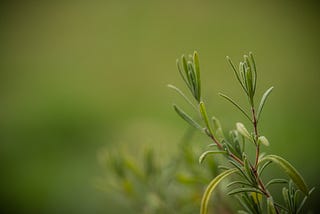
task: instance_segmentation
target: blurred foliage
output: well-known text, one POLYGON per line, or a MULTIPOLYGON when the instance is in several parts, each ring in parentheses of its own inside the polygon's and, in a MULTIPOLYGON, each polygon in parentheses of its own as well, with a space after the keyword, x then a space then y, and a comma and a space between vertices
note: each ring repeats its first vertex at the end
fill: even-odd
MULTIPOLYGON (((134 213, 144 213, 148 214, 163 213, 195 213, 199 212, 202 194, 205 185, 209 182, 211 178, 216 176, 218 172, 217 166, 213 158, 207 160, 203 167, 198 164, 198 157, 194 152, 199 149, 192 145, 192 137, 194 130, 189 129, 186 133, 184 137, 181 141, 177 152, 172 154, 171 158, 159 161, 160 158, 157 149, 147 148, 143 148, 142 158, 136 153, 117 148, 107 148, 100 151, 99 156, 99 162, 104 168, 105 175, 97 179, 96 184, 98 188, 118 199, 132 209, 134 213)), ((213 197, 215 207, 212 208, 220 213, 231 213, 231 207, 218 191, 213 197)))
MULTIPOLYGON (((312 200, 307 205, 316 207, 319 196, 317 183, 320 179, 318 132, 320 118, 319 103, 320 75, 318 63, 320 59, 318 52, 320 47, 319 6, 316 1, 302 1, 274 0, 268 1, 194 0, 176 1, 169 0, 155 1, 140 0, 134 1, 82 1, 1 1, 0 6, 0 72, 0 143, 2 213, 119 213, 123 201, 114 201, 112 195, 95 190, 93 182, 94 178, 101 170, 96 161, 96 152, 105 145, 111 147, 120 143, 138 148, 146 144, 159 145, 161 151, 173 152, 168 147, 179 141, 184 123, 177 120, 169 106, 174 95, 164 86, 169 83, 179 83, 174 60, 180 54, 197 49, 201 54, 206 87, 203 92, 208 99, 208 112, 223 115, 219 120, 228 122, 222 125, 228 129, 241 118, 237 112, 229 114, 232 107, 223 102, 216 102, 218 89, 223 89, 228 95, 231 90, 235 100, 240 93, 239 88, 229 83, 232 75, 223 59, 227 54, 235 60, 245 52, 251 51, 255 53, 261 76, 259 95, 272 83, 275 87, 272 95, 274 105, 267 106, 262 124, 272 149, 290 160, 306 177, 307 184, 317 187, 312 200)), ((196 135, 194 143, 205 141, 196 135)))

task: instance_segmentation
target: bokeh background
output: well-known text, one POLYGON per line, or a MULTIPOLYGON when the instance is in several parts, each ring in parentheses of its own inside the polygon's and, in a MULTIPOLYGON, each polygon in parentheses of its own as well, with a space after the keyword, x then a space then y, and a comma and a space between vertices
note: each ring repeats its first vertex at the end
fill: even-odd
MULTIPOLYGON (((272 0, 268 1, 194 0, 175 1, 171 0, 153 1, 147 0, 125 1, 114 0, 98 1, 1 1, 0 8, 0 162, 1 171, 0 180, 1 213, 122 213, 126 208, 121 202, 113 200, 112 194, 96 189, 94 179, 103 173, 96 156, 102 148, 110 148, 120 144, 122 148, 138 148, 145 145, 158 147, 163 152, 170 154, 188 126, 176 116, 171 107, 172 102, 180 103, 181 99, 166 87, 169 82, 183 88, 174 60, 184 53, 199 52, 201 64, 205 99, 212 115, 219 117, 224 127, 233 129, 235 122, 245 119, 232 106, 220 98, 216 93, 223 91, 238 100, 245 100, 236 81, 225 60, 227 54, 237 63, 244 54, 252 50, 256 57, 259 75, 258 96, 272 84, 275 88, 264 110, 261 128, 272 144, 268 150, 287 158, 299 169, 310 186, 318 186, 320 178, 319 153, 320 113, 319 106, 320 72, 319 68, 320 28, 319 5, 314 1, 298 1, 272 0)), ((317 189, 308 206, 317 211, 320 195, 317 189)), ((194 143, 207 144, 203 138, 194 143)))

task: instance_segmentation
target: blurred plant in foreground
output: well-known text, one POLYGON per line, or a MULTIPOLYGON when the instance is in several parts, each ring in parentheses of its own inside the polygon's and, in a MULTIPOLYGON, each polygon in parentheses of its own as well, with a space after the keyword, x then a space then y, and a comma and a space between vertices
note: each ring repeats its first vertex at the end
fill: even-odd
POLYGON ((214 117, 210 120, 207 114, 205 104, 202 99, 199 60, 198 53, 194 51, 194 54, 187 57, 183 55, 180 60, 177 60, 177 65, 180 75, 190 91, 194 99, 192 101, 179 89, 172 85, 167 85, 180 94, 198 113, 203 125, 200 124, 176 105, 173 106, 178 115, 188 123, 209 137, 214 142, 208 146, 214 148, 204 152, 199 159, 200 164, 210 155, 223 155, 228 165, 220 166, 222 172, 214 177, 207 187, 202 197, 200 212, 202 214, 206 214, 208 210, 209 199, 219 183, 233 174, 233 181, 229 181, 227 185, 228 189, 228 195, 234 195, 240 203, 243 208, 237 213, 268 213, 272 214, 277 213, 287 213, 292 214, 301 213, 303 205, 314 189, 309 189, 304 180, 297 170, 285 159, 276 155, 266 155, 260 152, 260 146, 269 146, 269 142, 266 137, 261 135, 258 125, 262 110, 273 88, 269 88, 263 95, 257 109, 255 105, 255 97, 257 78, 256 64, 252 53, 245 55, 243 60, 239 65, 239 69, 236 68, 229 57, 226 57, 249 102, 249 107, 248 111, 242 107, 231 98, 226 95, 220 93, 220 96, 224 98, 235 106, 249 120, 252 125, 252 130, 250 133, 242 123, 236 123, 236 129, 230 131, 226 137, 223 131, 219 120, 214 117), (263 171, 272 163, 277 164, 286 175, 290 178, 288 179, 273 178, 267 182, 263 181, 262 177, 263 171), (283 184, 282 193, 284 203, 276 202, 268 188, 275 184, 283 184), (255 149, 255 156, 250 158, 245 148, 252 145, 255 149))
MULTIPOLYGON (((198 149, 189 144, 195 130, 189 128, 182 139, 177 152, 172 159, 168 159, 157 156, 156 150, 149 148, 142 149, 145 153, 141 156, 127 152, 117 148, 113 148, 113 150, 101 150, 99 156, 99 160, 102 166, 106 167, 106 175, 99 178, 97 184, 99 188, 110 193, 115 197, 118 197, 121 203, 125 202, 133 209, 133 213, 143 213, 147 214, 162 213, 182 213, 189 214, 199 211, 203 186, 210 181, 210 177, 216 176, 218 171, 216 163, 211 159, 206 162, 207 168, 200 168, 194 151, 198 149)), ((224 201, 219 193, 214 196, 220 205, 217 209, 223 209, 226 214, 231 212, 228 204, 224 201)))

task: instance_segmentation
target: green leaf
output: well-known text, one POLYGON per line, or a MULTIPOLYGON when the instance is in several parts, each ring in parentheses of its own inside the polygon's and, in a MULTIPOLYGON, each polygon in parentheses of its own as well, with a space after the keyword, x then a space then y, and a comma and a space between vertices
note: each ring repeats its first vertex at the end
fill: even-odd
POLYGON ((279 184, 288 183, 288 180, 284 179, 274 179, 270 180, 266 185, 266 188, 271 185, 274 184, 279 184))
POLYGON ((260 167, 259 167, 258 171, 258 175, 261 175, 265 168, 271 163, 273 162, 271 161, 267 161, 267 162, 260 167))
POLYGON ((216 137, 221 141, 225 138, 223 133, 221 124, 219 120, 217 118, 213 117, 212 118, 213 130, 216 137))
POLYGON ((311 188, 311 189, 308 194, 309 195, 305 196, 300 204, 299 208, 297 209, 297 213, 300 213, 302 209, 302 208, 304 205, 307 199, 315 189, 315 187, 311 188))
POLYGON ((302 192, 306 195, 310 194, 308 193, 309 191, 307 186, 304 180, 300 174, 288 161, 281 157, 276 155, 269 155, 267 156, 266 156, 260 160, 259 164, 265 161, 271 161, 275 163, 281 167, 292 180, 302 192))
POLYGON ((197 109, 196 107, 190 100, 180 89, 173 85, 169 84, 168 83, 167 87, 174 90, 175 91, 183 97, 196 111, 197 109))
POLYGON ((260 102, 257 113, 257 120, 259 120, 262 110, 269 95, 272 91, 274 87, 273 86, 269 88, 263 95, 260 102))
POLYGON ((245 155, 243 155, 244 164, 244 168, 246 173, 247 174, 251 181, 251 183, 256 183, 256 179, 251 169, 249 161, 245 155))
POLYGON ((187 64, 188 73, 190 80, 191 89, 192 93, 197 101, 199 101, 197 96, 198 96, 197 92, 198 88, 197 83, 196 76, 193 65, 191 61, 188 61, 187 64))
POLYGON ((188 73, 187 62, 187 61, 184 55, 182 55, 181 58, 183 69, 184 71, 190 86, 191 86, 191 83, 190 78, 188 73))
POLYGON ((241 210, 240 210, 236 212, 238 212, 238 214, 249 214, 251 213, 241 210))
POLYGON ((224 98, 230 102, 242 112, 249 120, 250 122, 251 120, 251 118, 250 117, 242 107, 238 104, 231 98, 224 94, 220 93, 219 94, 220 96, 224 98))
POLYGON ((244 168, 242 166, 238 166, 240 165, 236 162, 230 159, 228 160, 229 162, 230 163, 238 169, 238 173, 239 171, 244 179, 245 178, 250 184, 252 182, 250 178, 246 173, 244 168))
POLYGON ((220 151, 216 150, 214 151, 207 151, 201 154, 201 156, 199 158, 199 163, 201 164, 204 160, 209 154, 225 154, 228 152, 224 151, 220 151))
POLYGON ((180 74, 180 75, 185 83, 188 87, 190 89, 191 89, 190 86, 190 85, 186 76, 186 73, 184 73, 183 74, 182 69, 180 65, 179 59, 177 59, 176 62, 177 67, 180 74))
POLYGON ((228 176, 238 171, 236 168, 232 168, 234 169, 227 170, 223 172, 214 178, 210 183, 206 189, 203 195, 201 203, 200 214, 207 214, 208 210, 208 205, 210 197, 213 191, 217 186, 220 182, 228 176))
POLYGON ((248 68, 246 65, 245 69, 245 73, 246 77, 245 75, 246 80, 247 88, 251 101, 252 99, 254 94, 253 93, 253 87, 252 72, 249 66, 248 68))
POLYGON ((174 109, 181 118, 183 119, 192 126, 202 131, 202 127, 194 120, 187 114, 181 109, 178 106, 174 105, 173 104, 174 109))
POLYGON ((199 60, 199 56, 197 52, 195 51, 193 55, 193 59, 195 72, 196 74, 197 85, 198 91, 197 89, 199 100, 201 99, 201 86, 200 71, 199 60))
POLYGON ((254 92, 256 89, 257 75, 256 65, 255 62, 252 52, 249 52, 249 54, 252 64, 251 66, 253 71, 254 71, 254 92))
POLYGON ((262 191, 256 188, 246 187, 242 187, 244 188, 238 188, 234 189, 227 193, 229 195, 233 195, 241 193, 255 192, 257 193, 264 194, 261 192, 262 191))
POLYGON ((205 105, 202 100, 199 104, 199 107, 201 115, 210 134, 213 135, 213 131, 209 122, 209 121, 206 110, 205 105))
POLYGON ((251 187, 255 187, 253 185, 244 181, 235 181, 230 183, 226 186, 229 187, 233 185, 238 185, 236 184, 240 185, 243 185, 251 187))
POLYGON ((275 214, 277 213, 274 205, 273 199, 272 197, 268 197, 267 200, 267 210, 268 212, 266 213, 271 214, 275 214))
POLYGON ((245 86, 241 80, 239 74, 236 69, 230 57, 228 55, 226 58, 230 65, 231 65, 232 69, 234 72, 237 79, 245 92, 247 93, 245 86))

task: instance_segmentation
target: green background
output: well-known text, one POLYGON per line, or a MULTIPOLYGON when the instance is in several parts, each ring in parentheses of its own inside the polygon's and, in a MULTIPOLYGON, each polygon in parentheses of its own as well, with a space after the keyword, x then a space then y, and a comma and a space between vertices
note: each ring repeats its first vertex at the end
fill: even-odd
MULTIPOLYGON (((179 97, 167 88, 165 84, 172 83, 183 88, 174 60, 185 53, 199 52, 202 72, 204 96, 209 113, 218 117, 225 128, 233 128, 236 122, 246 120, 243 116, 216 94, 220 91, 229 94, 245 106, 246 101, 225 59, 227 54, 237 63, 243 55, 251 51, 255 54, 259 75, 257 95, 261 95, 270 85, 275 87, 265 107, 260 125, 263 134, 267 136, 271 144, 267 151, 283 156, 299 169, 310 186, 317 186, 320 179, 319 154, 319 126, 320 116, 319 103, 320 75, 319 64, 320 32, 319 7, 317 3, 309 1, 230 1, 191 0, 179 1, 168 0, 156 1, 145 0, 129 1, 14 1, 0 4, 0 72, 0 125, 1 197, 3 213, 121 213, 123 209, 121 202, 113 200, 111 194, 95 189, 94 181, 102 172, 97 159, 98 152, 107 146, 119 145, 128 149, 144 145, 155 145, 170 154, 188 126, 176 116, 171 107, 172 102, 183 103, 179 97)), ((308 205, 316 210, 319 193, 317 189, 308 205)), ((208 143, 202 138, 197 143, 208 143)))

